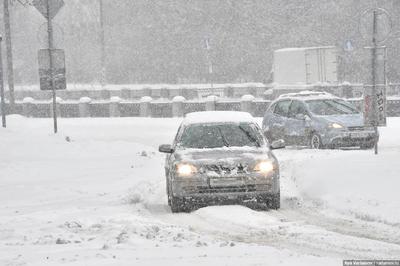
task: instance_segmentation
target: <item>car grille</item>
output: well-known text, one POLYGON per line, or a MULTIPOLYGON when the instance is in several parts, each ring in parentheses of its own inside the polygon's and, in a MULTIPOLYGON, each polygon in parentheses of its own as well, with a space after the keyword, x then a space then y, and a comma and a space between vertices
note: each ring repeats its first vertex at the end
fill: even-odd
POLYGON ((365 130, 365 127, 363 126, 356 126, 352 127, 348 127, 348 130, 351 131, 361 131, 365 130))
POLYGON ((256 186, 254 185, 246 185, 244 186, 234 186, 214 187, 197 187, 197 193, 205 194, 206 193, 225 193, 244 192, 252 192, 256 191, 256 186))
POLYGON ((362 126, 358 126, 356 127, 348 127, 349 131, 360 131, 369 130, 370 128, 362 126))
POLYGON ((210 173, 210 172, 221 176, 232 175, 237 175, 249 173, 248 169, 248 165, 243 164, 233 165, 218 165, 212 164, 214 165, 204 165, 200 168, 200 172, 203 173, 210 173))

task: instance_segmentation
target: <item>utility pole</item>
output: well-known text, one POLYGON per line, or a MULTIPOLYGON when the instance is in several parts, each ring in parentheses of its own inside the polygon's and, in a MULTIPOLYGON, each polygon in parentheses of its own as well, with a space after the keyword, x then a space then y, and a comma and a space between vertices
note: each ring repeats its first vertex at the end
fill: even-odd
POLYGON ((53 60, 53 47, 54 49, 53 40, 53 34, 52 19, 50 15, 50 6, 49 1, 51 0, 47 0, 46 3, 46 7, 48 16, 47 21, 48 40, 49 58, 50 78, 52 92, 53 110, 53 115, 54 133, 57 133, 58 129, 57 121, 57 117, 56 104, 57 106, 56 97, 56 91, 54 79, 53 60))
POLYGON ((12 108, 15 102, 14 91, 14 79, 13 62, 12 47, 11 32, 10 21, 9 4, 9 0, 4 0, 3 3, 3 8, 4 14, 3 16, 4 20, 5 40, 6 44, 7 60, 7 77, 9 92, 9 100, 12 108))
POLYGON ((6 122, 5 105, 4 89, 3 74, 2 49, 2 36, 0 36, 0 89, 1 105, 2 123, 2 127, 6 128, 6 122))
POLYGON ((205 38, 205 48, 207 53, 208 69, 208 77, 211 89, 211 94, 213 98, 214 111, 215 109, 216 111, 216 98, 214 86, 213 73, 213 64, 211 56, 211 49, 210 40, 207 36, 207 38, 205 38))
POLYGON ((210 40, 211 39, 207 38, 205 40, 205 47, 207 52, 208 70, 209 80, 211 88, 211 92, 214 96, 215 95, 213 83, 213 66, 211 56, 211 49, 210 40))
POLYGON ((100 82, 102 87, 104 87, 106 83, 106 78, 105 55, 105 43, 104 24, 104 5, 103 0, 99 0, 99 7, 100 31, 100 35, 101 55, 101 73, 100 82))
MULTIPOLYGON (((372 44, 372 60, 371 65, 372 65, 371 69, 372 73, 371 72, 372 80, 372 95, 376 95, 376 72, 377 58, 376 60, 377 54, 377 11, 373 11, 373 21, 372 44)), ((375 102, 373 105, 372 103, 372 111, 374 115, 374 119, 373 119, 375 135, 378 136, 378 123, 377 106, 375 102)), ((376 137, 374 148, 374 153, 378 155, 378 137, 376 137)))

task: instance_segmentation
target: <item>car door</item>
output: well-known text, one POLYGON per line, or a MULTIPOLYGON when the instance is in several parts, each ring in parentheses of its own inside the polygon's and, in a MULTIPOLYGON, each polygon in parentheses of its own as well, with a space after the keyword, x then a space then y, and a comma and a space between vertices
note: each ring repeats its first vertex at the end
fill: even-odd
POLYGON ((276 103, 275 106, 274 110, 271 110, 270 120, 265 122, 265 129, 268 133, 268 137, 270 141, 281 139, 285 139, 285 126, 291 100, 287 99, 289 100, 283 100, 276 103))
POLYGON ((297 100, 293 100, 289 107, 288 116, 286 120, 285 129, 285 138, 291 143, 297 145, 304 145, 307 143, 308 129, 310 125, 310 122, 308 118, 308 114, 305 106, 303 102, 297 100))

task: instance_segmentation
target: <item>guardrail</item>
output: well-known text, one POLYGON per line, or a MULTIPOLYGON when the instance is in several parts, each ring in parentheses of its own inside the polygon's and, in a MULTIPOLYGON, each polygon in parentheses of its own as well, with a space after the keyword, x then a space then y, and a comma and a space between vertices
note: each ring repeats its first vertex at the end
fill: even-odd
MULTIPOLYGON (((83 97, 88 97, 94 100, 108 100, 112 97, 119 97, 124 100, 138 100, 146 96, 152 97, 154 99, 167 99, 171 100, 176 96, 182 96, 188 100, 205 98, 209 95, 213 94, 221 97, 238 98, 246 94, 251 94, 256 97, 263 97, 263 93, 267 90, 267 85, 260 83, 241 83, 237 84, 215 84, 212 89, 206 84, 189 84, 164 86, 160 85, 134 85, 130 86, 116 85, 109 85, 104 88, 99 87, 81 86, 74 86, 69 83, 67 90, 58 90, 56 95, 65 100, 78 100, 83 97)), ((14 99, 21 101, 25 98, 30 97, 39 100, 46 100, 51 99, 52 95, 51 91, 42 91, 35 87, 20 87, 14 91, 14 99)), ((8 92, 6 92, 6 98, 8 98, 8 92)))
MULTIPOLYGON (((257 98, 252 95, 244 95, 238 99, 221 98, 214 96, 210 96, 202 100, 188 100, 182 96, 175 96, 172 100, 160 99, 154 99, 149 96, 145 96, 138 100, 124 100, 116 96, 112 97, 107 100, 95 100, 88 97, 83 97, 78 100, 72 101, 71 100, 65 101, 58 97, 57 100, 57 112, 59 117, 181 117, 188 113, 198 111, 211 111, 216 110, 243 111, 248 112, 257 117, 263 116, 271 101, 257 98)), ((39 101, 27 96, 21 101, 17 101, 11 112, 9 104, 6 104, 6 110, 8 114, 12 113, 19 114, 29 117, 51 117, 52 113, 52 105, 51 101, 39 101)), ((389 97, 387 101, 387 116, 400 116, 400 97, 389 97)), ((361 109, 362 105, 362 99, 348 99, 361 109)))
MULTIPOLYGON (((118 97, 125 101, 138 101, 143 97, 148 96, 155 100, 171 100, 177 96, 182 96, 188 100, 204 99, 211 94, 224 98, 238 98, 249 94, 265 100, 270 100, 275 98, 284 93, 293 92, 304 90, 325 91, 346 98, 359 97, 363 94, 364 88, 364 84, 353 84, 345 83, 336 85, 330 84, 314 84, 298 86, 292 85, 265 84, 259 83, 241 83, 237 84, 217 84, 212 88, 205 84, 195 84, 171 85, 167 88, 162 85, 132 85, 131 87, 122 85, 109 85, 104 89, 100 87, 80 86, 75 87, 69 83, 68 90, 63 90, 57 91, 57 95, 65 101, 77 101, 84 97, 88 97, 95 101, 108 101, 113 97, 118 97)), ((18 87, 14 95, 16 100, 21 101, 26 98, 30 97, 36 100, 45 101, 52 99, 51 91, 41 91, 37 88, 33 87, 18 87)), ((387 89, 387 96, 400 95, 400 84, 388 84, 387 89)), ((8 91, 6 91, 6 98, 8 98, 8 91)))

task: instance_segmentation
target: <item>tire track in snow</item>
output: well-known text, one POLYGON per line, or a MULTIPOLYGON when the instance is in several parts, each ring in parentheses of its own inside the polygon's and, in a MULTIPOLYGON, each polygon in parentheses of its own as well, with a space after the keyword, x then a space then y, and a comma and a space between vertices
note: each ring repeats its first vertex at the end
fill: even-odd
POLYGON ((288 201, 284 201, 282 205, 283 208, 279 211, 275 217, 289 221, 302 221, 307 224, 314 225, 330 231, 342 234, 361 238, 365 238, 393 244, 400 245, 400 229, 398 226, 378 221, 370 221, 357 218, 353 216, 342 214, 334 210, 328 209, 322 209, 314 204, 310 203, 302 203, 296 199, 291 199, 288 201))
POLYGON ((235 241, 250 244, 273 246, 280 249, 284 248, 302 253, 306 253, 311 255, 371 259, 379 257, 386 258, 397 258, 400 253, 399 241, 395 238, 399 233, 389 227, 379 224, 369 224, 362 221, 351 222, 349 217, 329 217, 323 214, 317 209, 290 206, 290 204, 284 202, 282 210, 276 211, 259 212, 240 206, 219 206, 203 208, 192 213, 174 214, 170 213, 168 206, 163 201, 162 192, 164 194, 163 183, 154 183, 153 195, 143 205, 147 209, 149 221, 156 219, 164 223, 180 227, 189 228, 193 232, 226 241, 235 241))

